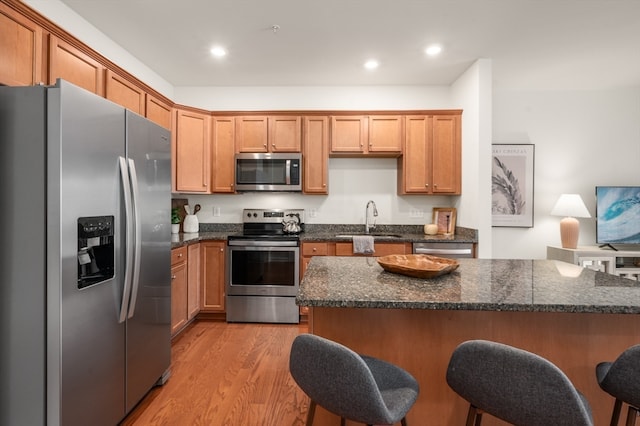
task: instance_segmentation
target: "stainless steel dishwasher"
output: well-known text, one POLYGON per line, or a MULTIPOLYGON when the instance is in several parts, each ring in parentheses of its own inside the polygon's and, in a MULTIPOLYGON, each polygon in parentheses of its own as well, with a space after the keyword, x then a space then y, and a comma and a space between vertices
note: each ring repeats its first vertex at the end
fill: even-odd
POLYGON ((473 243, 452 243, 430 242, 426 242, 422 243, 413 243, 413 254, 425 254, 448 258, 471 258, 475 257, 475 248, 473 243))

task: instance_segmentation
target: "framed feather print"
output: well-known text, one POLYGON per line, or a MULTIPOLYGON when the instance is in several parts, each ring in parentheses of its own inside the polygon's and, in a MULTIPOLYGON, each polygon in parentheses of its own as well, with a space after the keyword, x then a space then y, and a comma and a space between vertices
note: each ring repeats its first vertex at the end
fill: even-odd
POLYGON ((534 160, 534 144, 492 144, 492 227, 533 227, 534 160))

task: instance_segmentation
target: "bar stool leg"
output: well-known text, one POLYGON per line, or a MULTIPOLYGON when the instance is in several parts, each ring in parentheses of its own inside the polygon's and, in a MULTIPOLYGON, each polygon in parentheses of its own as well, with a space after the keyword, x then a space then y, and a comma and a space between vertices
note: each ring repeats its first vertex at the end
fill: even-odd
POLYGON ((313 400, 310 400, 310 404, 309 406, 306 424, 306 426, 312 426, 313 421, 315 412, 316 404, 313 400))
POLYGON ((629 406, 628 412, 627 415, 626 426, 635 426, 636 420, 637 415, 638 417, 639 410, 632 406, 629 406))
POLYGON ((612 415, 611 419, 610 426, 617 426, 619 421, 620 412, 621 412, 622 401, 616 398, 615 401, 612 415))

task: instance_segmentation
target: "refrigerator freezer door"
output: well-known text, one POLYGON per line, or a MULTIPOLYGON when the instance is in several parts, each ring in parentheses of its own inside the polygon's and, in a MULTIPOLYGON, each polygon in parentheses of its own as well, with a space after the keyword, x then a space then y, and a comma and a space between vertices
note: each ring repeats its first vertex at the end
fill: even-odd
POLYGON ((60 80, 57 88, 48 90, 48 239, 47 265, 48 273, 48 345, 47 380, 48 398, 48 424, 77 425, 115 425, 121 420, 125 412, 124 380, 125 376, 125 324, 118 321, 123 288, 124 232, 122 194, 117 158, 125 153, 125 114, 121 107, 60 80), (79 289, 77 279, 79 258, 78 245, 78 217, 112 216, 114 220, 114 252, 115 273, 113 278, 79 289))
POLYGON ((127 322, 127 359, 126 411, 130 411, 156 382, 163 379, 170 366, 170 326, 171 304, 170 269, 170 212, 171 200, 170 135, 167 130, 127 110, 127 153, 134 195, 133 205, 138 221, 136 234, 140 237, 137 243, 139 256, 135 260, 139 268, 138 281, 133 284, 134 291, 131 296, 127 322))

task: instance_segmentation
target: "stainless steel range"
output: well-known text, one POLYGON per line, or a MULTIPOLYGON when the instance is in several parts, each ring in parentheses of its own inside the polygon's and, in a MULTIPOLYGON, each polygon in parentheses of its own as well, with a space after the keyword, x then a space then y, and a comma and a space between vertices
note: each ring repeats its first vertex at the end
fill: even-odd
POLYGON ((243 233, 228 236, 228 250, 226 276, 226 317, 228 322, 295 323, 299 323, 299 309, 294 300, 299 288, 299 268, 300 250, 299 233, 304 231, 304 209, 244 209, 243 214, 243 233))

